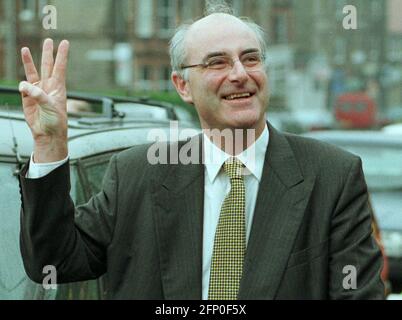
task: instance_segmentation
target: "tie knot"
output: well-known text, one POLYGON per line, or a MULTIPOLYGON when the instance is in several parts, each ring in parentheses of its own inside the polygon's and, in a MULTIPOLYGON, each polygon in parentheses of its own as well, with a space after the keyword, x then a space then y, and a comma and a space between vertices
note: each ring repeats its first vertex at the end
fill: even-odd
POLYGON ((244 166, 242 162, 239 160, 233 157, 231 158, 229 158, 224 164, 224 170, 231 180, 234 179, 243 179, 243 170, 244 166))

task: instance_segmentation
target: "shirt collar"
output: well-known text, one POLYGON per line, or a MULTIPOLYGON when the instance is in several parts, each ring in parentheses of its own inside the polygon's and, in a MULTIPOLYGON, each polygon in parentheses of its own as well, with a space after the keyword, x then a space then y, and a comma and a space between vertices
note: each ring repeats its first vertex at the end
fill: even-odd
MULTIPOLYGON (((260 182, 262 174, 265 156, 269 141, 269 131, 266 124, 265 127, 259 138, 248 148, 235 157, 243 163, 252 175, 260 182)), ((204 159, 208 177, 211 183, 215 180, 221 169, 224 162, 232 156, 219 148, 204 134, 204 159)))

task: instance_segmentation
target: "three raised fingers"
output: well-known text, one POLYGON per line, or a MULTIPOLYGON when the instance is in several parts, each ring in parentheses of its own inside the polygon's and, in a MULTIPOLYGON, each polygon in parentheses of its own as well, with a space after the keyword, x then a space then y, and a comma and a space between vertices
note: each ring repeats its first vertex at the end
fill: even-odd
POLYGON ((21 49, 21 55, 23 63, 27 81, 31 83, 35 83, 42 80, 46 80, 51 77, 53 77, 59 81, 64 82, 66 73, 67 64, 69 47, 69 43, 67 40, 63 40, 60 44, 57 52, 56 61, 54 61, 53 54, 53 40, 49 39, 45 39, 43 46, 42 54, 41 73, 41 77, 40 79, 31 54, 29 48, 25 47, 21 49))

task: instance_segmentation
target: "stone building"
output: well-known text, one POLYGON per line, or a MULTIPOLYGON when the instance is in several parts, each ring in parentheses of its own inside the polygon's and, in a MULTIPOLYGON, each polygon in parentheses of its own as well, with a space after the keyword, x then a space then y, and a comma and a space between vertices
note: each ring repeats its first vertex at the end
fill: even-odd
MULTIPOLYGON (((68 77, 69 88, 73 90, 92 90, 103 91, 117 88, 133 91, 161 91, 173 89, 170 79, 170 62, 168 54, 168 42, 178 24, 202 16, 206 1, 192 0, 68 0, 0 0, 0 74, 0 78, 23 78, 23 72, 18 55, 9 52, 18 52, 22 46, 29 46, 38 62, 42 40, 49 36, 58 42, 62 39, 68 39, 71 43, 68 77), (53 5, 57 10, 57 29, 45 30, 42 25, 43 9, 47 5, 53 5)), ((266 30, 269 47, 268 57, 272 92, 280 100, 287 94, 289 73, 313 60, 324 61, 330 66, 341 65, 358 69, 369 75, 376 74, 384 63, 398 54, 395 48, 399 48, 399 33, 387 27, 387 16, 398 11, 389 12, 389 3, 397 4, 399 0, 336 0, 332 1, 312 0, 303 1, 287 0, 227 0, 238 15, 251 17, 266 30), (357 7, 358 30, 344 30, 342 22, 345 16, 342 10, 345 5, 353 5, 357 7), (387 54, 390 40, 393 55, 387 54)), ((398 24, 397 16, 393 25, 398 24)))
MULTIPOLYGON (((206 2, 197 0, 88 0, 84 1, 76 0, 16 0, 14 5, 15 27, 15 41, 14 52, 18 52, 22 46, 29 46, 32 50, 34 57, 38 62, 42 40, 51 36, 57 43, 62 39, 68 39, 71 43, 68 79, 69 89, 82 90, 124 88, 137 91, 158 90, 173 90, 170 80, 170 62, 168 54, 168 42, 178 24, 201 16, 206 2), (49 30, 43 29, 42 22, 45 15, 42 8, 46 5, 53 5, 57 10, 57 28, 49 30)), ((233 0, 229 1, 238 15, 251 17, 266 29, 270 50, 273 86, 278 87, 278 92, 282 90, 283 79, 292 57, 288 44, 293 41, 293 31, 291 27, 292 15, 292 0, 233 0)), ((20 78, 24 75, 20 62, 8 54, 0 69, 4 73, 5 60, 15 67, 16 77, 20 78)), ((0 45, 0 52, 4 52, 4 45, 0 45)), ((0 4, 5 2, 11 0, 0 0, 0 4)))

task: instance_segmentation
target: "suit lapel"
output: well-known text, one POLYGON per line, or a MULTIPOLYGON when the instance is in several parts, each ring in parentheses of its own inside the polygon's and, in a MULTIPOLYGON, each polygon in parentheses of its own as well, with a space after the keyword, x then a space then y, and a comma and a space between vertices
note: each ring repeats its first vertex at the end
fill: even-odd
MULTIPOLYGON (((284 136, 269 125, 270 141, 265 160, 262 178, 260 184, 250 237, 245 258, 244 274, 240 286, 239 299, 274 299, 291 252, 314 184, 314 177, 303 177, 290 145, 284 136)), ((164 294, 166 299, 202 299, 202 239, 204 188, 204 166, 199 164, 181 165, 180 160, 178 165, 169 165, 167 174, 153 182, 154 212, 164 294)), ((190 148, 197 148, 202 155, 202 136, 198 136, 190 141, 190 148)))
MULTIPOLYGON (((159 248, 160 261, 164 294, 166 299, 193 299, 200 300, 202 296, 202 237, 203 215, 204 185, 204 166, 200 164, 182 165, 179 160, 178 165, 168 165, 169 171, 163 180, 154 182, 154 214, 156 225, 157 241, 159 248)), ((197 136, 187 144, 193 150, 198 150, 201 156, 201 137, 197 136)))
POLYGON ((286 138, 269 125, 270 140, 265 160, 262 178, 260 184, 249 242, 246 253, 243 278, 240 286, 239 299, 274 299, 289 258, 314 182, 303 177, 292 150, 286 138))

